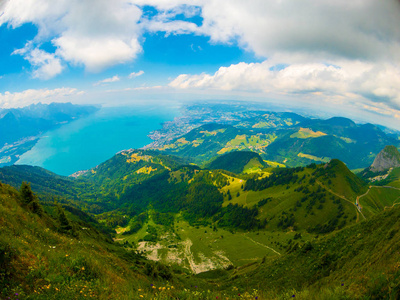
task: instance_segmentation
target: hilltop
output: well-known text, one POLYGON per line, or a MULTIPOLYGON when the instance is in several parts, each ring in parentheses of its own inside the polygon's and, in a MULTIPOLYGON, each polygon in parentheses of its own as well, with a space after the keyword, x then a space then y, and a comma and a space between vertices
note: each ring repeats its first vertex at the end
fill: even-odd
POLYGON ((373 162, 369 167, 364 169, 359 175, 364 179, 376 184, 383 185, 389 184, 391 181, 395 181, 397 178, 398 169, 400 166, 400 153, 396 147, 392 145, 389 145, 382 149, 375 158, 373 162))
POLYGON ((370 167, 370 171, 373 172, 380 172, 389 170, 391 168, 395 168, 400 166, 400 153, 396 147, 394 146, 387 146, 378 154, 373 163, 370 167))
POLYGON ((248 172, 246 173, 261 171, 265 166, 264 162, 260 155, 254 152, 248 151, 235 151, 219 156, 212 161, 207 167, 211 169, 222 169, 230 172, 237 173, 248 172))

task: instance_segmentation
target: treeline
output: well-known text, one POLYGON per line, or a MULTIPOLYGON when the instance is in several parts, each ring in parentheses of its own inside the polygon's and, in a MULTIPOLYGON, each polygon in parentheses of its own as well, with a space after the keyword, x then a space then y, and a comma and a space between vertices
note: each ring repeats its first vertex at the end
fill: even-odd
POLYGON ((249 208, 241 206, 237 204, 228 204, 228 206, 222 208, 220 212, 214 217, 214 221, 217 221, 219 226, 223 227, 246 230, 263 229, 266 225, 266 221, 265 219, 261 221, 257 219, 258 211, 257 207, 249 208))
POLYGON ((222 169, 227 170, 231 172, 237 173, 241 173, 248 162, 254 158, 257 158, 260 164, 265 165, 261 158, 257 153, 249 151, 234 151, 223 155, 219 156, 213 161, 210 163, 209 168, 212 169, 222 169))
POLYGON ((247 190, 259 191, 275 186, 281 185, 285 185, 293 184, 299 180, 298 172, 304 171, 304 167, 298 167, 294 168, 280 168, 275 169, 271 175, 267 177, 261 179, 253 178, 248 179, 244 187, 245 192, 247 190))

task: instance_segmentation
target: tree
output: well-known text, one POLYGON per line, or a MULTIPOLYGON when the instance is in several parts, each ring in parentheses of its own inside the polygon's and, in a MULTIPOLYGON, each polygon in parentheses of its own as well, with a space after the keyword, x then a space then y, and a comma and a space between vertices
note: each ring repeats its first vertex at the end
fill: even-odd
POLYGON ((228 199, 229 201, 232 200, 232 196, 231 195, 230 190, 227 191, 228 199))
POLYGON ((43 210, 39 203, 38 197, 34 194, 32 190, 31 191, 30 183, 24 182, 22 182, 20 190, 20 194, 23 202, 28 208, 30 210, 34 213, 39 214, 37 215, 41 216, 43 212, 43 210))
POLYGON ((65 214, 65 212, 63 208, 60 204, 56 203, 57 209, 57 214, 58 220, 60 224, 60 231, 66 233, 71 233, 72 229, 73 229, 68 219, 65 214))
POLYGON ((35 200, 35 196, 32 190, 31 191, 30 183, 24 182, 22 182, 20 190, 21 197, 23 201, 23 203, 27 205, 33 201, 35 200))

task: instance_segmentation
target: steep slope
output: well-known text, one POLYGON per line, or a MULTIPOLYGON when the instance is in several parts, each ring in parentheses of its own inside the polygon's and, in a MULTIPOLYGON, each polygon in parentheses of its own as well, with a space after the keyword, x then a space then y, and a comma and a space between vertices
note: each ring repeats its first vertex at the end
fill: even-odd
POLYGON ((391 146, 387 146, 378 154, 370 168, 371 173, 372 172, 379 172, 386 171, 392 168, 400 167, 400 153, 396 147, 392 145, 391 146))
POLYGON ((140 294, 151 293, 150 282, 155 284, 161 280, 171 279, 171 274, 167 269, 153 263, 149 264, 142 258, 133 252, 128 252, 122 246, 113 243, 111 239, 75 215, 68 213, 60 206, 56 207, 45 206, 44 210, 39 206, 30 206, 25 195, 4 184, 0 184, 0 298, 23 299, 84 299, 88 298, 107 299, 111 298, 124 299, 138 299, 140 294), (155 271, 153 279, 145 274, 147 267, 155 271))
POLYGON ((258 284, 262 281, 267 290, 263 294, 266 299, 276 298, 278 293, 284 299, 294 298, 299 299, 398 299, 400 295, 400 270, 399 266, 400 224, 400 209, 397 208, 376 216, 368 221, 357 224, 327 236, 304 243, 293 241, 287 245, 287 253, 274 260, 265 260, 259 264, 236 270, 225 274, 225 289, 233 285, 242 290, 260 289, 258 284))
POLYGON ((400 168, 400 153, 396 147, 392 145, 389 145, 382 149, 375 158, 372 164, 367 168, 360 172, 359 176, 366 180, 378 185, 387 185, 394 181, 399 179, 397 168, 400 168))
POLYGON ((259 214, 258 218, 267 220, 266 230, 295 230, 319 233, 326 233, 345 226, 350 223, 354 223, 363 218, 360 214, 355 204, 357 196, 363 194, 367 189, 365 183, 352 173, 348 169, 342 162, 333 159, 330 163, 323 165, 313 165, 289 169, 274 169, 267 177, 247 179, 242 189, 239 184, 223 187, 223 193, 229 191, 231 195, 239 195, 224 203, 235 203, 251 207, 256 204, 259 208, 259 214))
POLYGON ((0 181, 16 188, 20 187, 22 182, 25 181, 30 182, 33 189, 40 194, 46 194, 57 195, 75 199, 79 193, 78 189, 79 189, 77 182, 70 178, 58 175, 43 168, 34 166, 24 165, 14 165, 0 168, 0 181))

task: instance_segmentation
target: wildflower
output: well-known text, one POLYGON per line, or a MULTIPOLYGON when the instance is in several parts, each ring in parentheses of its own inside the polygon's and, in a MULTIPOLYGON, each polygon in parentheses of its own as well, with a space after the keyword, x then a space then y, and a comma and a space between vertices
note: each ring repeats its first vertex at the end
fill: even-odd
POLYGON ((82 267, 81 270, 85 270, 85 267, 82 267))
POLYGON ((143 295, 140 295, 140 298, 143 298, 143 295))
POLYGON ((20 294, 16 293, 15 292, 15 296, 18 296, 20 294))

